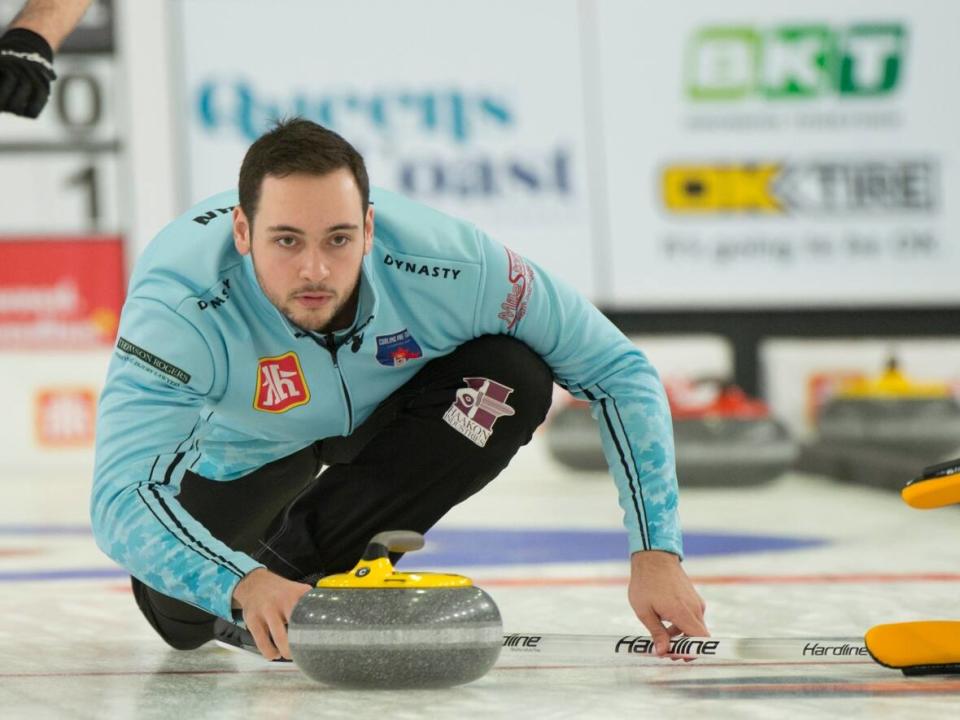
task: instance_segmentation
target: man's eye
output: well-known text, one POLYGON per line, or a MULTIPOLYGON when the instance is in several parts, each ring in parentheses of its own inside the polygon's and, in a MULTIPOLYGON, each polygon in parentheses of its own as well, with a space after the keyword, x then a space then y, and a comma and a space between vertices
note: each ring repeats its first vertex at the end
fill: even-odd
POLYGON ((350 241, 350 237, 345 235, 338 235, 331 238, 331 244, 338 247, 346 245, 350 241))
POLYGON ((275 239, 275 243, 280 246, 286 248, 290 248, 296 245, 296 238, 289 236, 283 236, 275 239))

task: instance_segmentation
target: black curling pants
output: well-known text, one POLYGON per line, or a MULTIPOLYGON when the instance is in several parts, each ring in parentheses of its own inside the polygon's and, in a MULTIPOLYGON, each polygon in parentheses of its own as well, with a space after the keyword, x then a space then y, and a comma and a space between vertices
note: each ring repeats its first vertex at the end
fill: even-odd
MULTIPOLYGON (((424 533, 454 506, 475 493, 496 477, 544 420, 552 397, 552 374, 544 362, 524 344, 507 336, 483 336, 464 344, 448 356, 430 361, 407 383, 390 396, 350 436, 326 438, 231 482, 212 481, 188 472, 183 479, 178 499, 184 508, 228 546, 251 555, 275 573, 295 581, 311 575, 343 572, 355 566, 372 535, 385 530, 413 530, 424 533)), ((132 577, 134 596, 143 615, 170 646, 181 650, 193 649, 212 639, 214 616, 193 606, 161 594, 132 577)))

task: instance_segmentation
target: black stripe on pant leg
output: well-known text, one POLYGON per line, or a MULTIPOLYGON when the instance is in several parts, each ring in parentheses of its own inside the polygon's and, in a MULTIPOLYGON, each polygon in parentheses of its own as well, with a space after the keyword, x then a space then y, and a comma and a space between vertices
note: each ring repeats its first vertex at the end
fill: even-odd
MULTIPOLYGON (((605 421, 615 446, 628 481, 628 485, 631 491, 631 496, 637 517, 638 524, 641 534, 643 549, 649 549, 649 540, 647 534, 645 515, 637 502, 638 489, 639 481, 635 482, 634 477, 630 470, 624 453, 610 417, 606 404, 606 399, 601 399, 600 403, 605 421)), ((592 401, 596 400, 595 396, 584 388, 583 393, 592 401)))

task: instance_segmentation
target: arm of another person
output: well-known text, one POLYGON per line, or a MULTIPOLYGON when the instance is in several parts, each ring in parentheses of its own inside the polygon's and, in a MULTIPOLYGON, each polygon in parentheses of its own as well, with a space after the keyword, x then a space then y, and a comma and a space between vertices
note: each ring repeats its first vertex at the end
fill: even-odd
POLYGON ((526 343, 550 366, 558 383, 576 396, 589 401, 599 424, 605 455, 618 488, 631 554, 631 573, 627 597, 636 614, 655 639, 658 654, 667 654, 670 635, 707 636, 703 618, 705 605, 681 566, 682 544, 677 508, 678 496, 671 417, 662 384, 646 357, 606 318, 580 294, 533 263, 478 232, 485 268, 476 321, 476 334, 509 334, 526 343))
POLYGON ((53 64, 54 52, 76 25, 90 4, 90 0, 30 0, 14 19, 7 30, 0 38, 0 112, 8 112, 28 118, 37 118, 48 101, 52 81, 56 79, 53 64))
POLYGON ((53 51, 57 51, 65 39, 73 30, 89 7, 93 0, 29 0, 9 25, 8 29, 20 28, 32 31, 45 39, 53 51))

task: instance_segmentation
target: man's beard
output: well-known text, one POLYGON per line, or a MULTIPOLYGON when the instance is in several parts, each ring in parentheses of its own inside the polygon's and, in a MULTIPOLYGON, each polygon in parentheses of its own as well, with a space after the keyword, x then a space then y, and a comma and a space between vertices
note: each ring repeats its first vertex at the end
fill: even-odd
POLYGON ((268 299, 290 323, 299 328, 317 334, 323 334, 347 328, 354 322, 359 292, 359 281, 348 298, 337 301, 339 297, 332 289, 321 286, 308 286, 297 290, 282 301, 268 293, 264 288, 264 282, 254 267, 258 282, 261 288, 268 299), (323 315, 327 318, 319 322, 310 320, 310 313, 306 310, 301 311, 304 317, 298 318, 295 304, 297 295, 308 294, 312 292, 334 293, 330 301, 332 305, 332 313, 323 315))
POLYGON ((349 296, 333 306, 332 314, 328 315, 326 320, 320 323, 297 319, 295 310, 296 296, 313 293, 323 293, 332 295, 330 302, 335 304, 340 295, 336 291, 321 284, 309 285, 299 288, 282 300, 267 291, 264 281, 257 268, 255 258, 251 247, 251 259, 255 275, 261 290, 270 302, 295 327, 317 334, 324 334, 344 329, 353 324, 358 303, 360 284, 359 276, 349 296))
POLYGON ((316 334, 324 334, 341 330, 348 328, 355 321, 356 307, 356 300, 359 294, 359 286, 354 289, 350 297, 337 304, 330 318, 318 325, 298 320, 282 308, 281 311, 288 320, 298 327, 316 334))
MULTIPOLYGON (((298 319, 295 312, 292 308, 295 308, 295 298, 290 298, 286 306, 279 307, 281 313, 295 326, 313 333, 322 334, 338 329, 337 326, 338 315, 342 312, 344 303, 343 301, 333 309, 333 313, 325 320, 318 322, 315 320, 310 320, 311 313, 305 310, 302 313, 306 316, 302 319, 298 319)), ((330 301, 334 302, 335 298, 330 301)))

